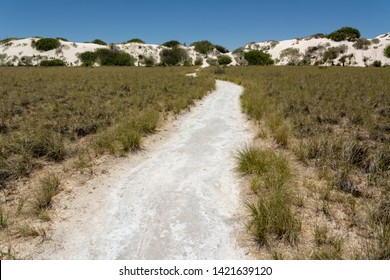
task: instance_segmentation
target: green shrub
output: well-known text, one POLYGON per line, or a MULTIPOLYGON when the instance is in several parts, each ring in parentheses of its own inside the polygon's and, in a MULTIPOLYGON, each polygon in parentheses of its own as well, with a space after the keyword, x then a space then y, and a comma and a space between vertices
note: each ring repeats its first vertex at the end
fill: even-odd
POLYGON ((207 58, 206 61, 210 66, 217 66, 218 64, 218 63, 217 59, 211 58, 207 58))
POLYGON ((170 40, 172 41, 168 41, 162 44, 162 45, 170 48, 177 47, 180 45, 180 42, 176 40, 170 40))
POLYGON ((224 56, 220 56, 218 59, 218 64, 221 65, 227 65, 231 63, 232 61, 231 57, 230 57, 226 55, 222 55, 224 56))
POLYGON ((66 65, 64 61, 60 59, 51 59, 53 60, 48 60, 42 61, 40 62, 40 66, 48 67, 55 66, 64 66, 66 65))
POLYGON ((82 66, 91 66, 96 62, 97 58, 97 54, 94 52, 89 51, 79 54, 79 59, 81 60, 82 64, 82 66))
POLYGON ((371 40, 371 43, 374 44, 379 44, 380 42, 381 41, 377 38, 375 38, 371 40))
POLYGON ((194 46, 196 51, 203 54, 207 54, 209 51, 213 50, 215 46, 209 41, 205 40, 201 41, 200 41, 192 43, 191 46, 194 46))
POLYGON ((385 57, 390 58, 390 45, 389 45, 384 49, 384 53, 385 57))
POLYGON ((165 49, 160 52, 161 62, 164 65, 170 66, 174 66, 179 64, 187 60, 188 58, 188 54, 186 50, 182 48, 178 47, 174 47, 171 49, 165 49))
POLYGON ((92 43, 100 45, 106 45, 108 44, 100 39, 96 39, 91 42, 92 43))
POLYGON ((367 50, 370 45, 371 45, 371 41, 368 40, 364 38, 361 38, 357 39, 355 43, 354 42, 353 47, 357 49, 362 50, 362 49, 367 50))
POLYGON ((249 65, 270 65, 274 64, 274 62, 269 54, 265 53, 266 52, 255 50, 251 50, 253 51, 246 52, 244 56, 245 56, 245 60, 247 60, 249 65))
POLYGON ((228 49, 224 47, 219 45, 216 45, 214 46, 216 50, 217 49, 220 53, 227 53, 230 51, 228 49))
POLYGON ((138 38, 134 38, 129 40, 125 43, 135 43, 144 44, 146 43, 142 40, 138 38))
POLYGON ((203 64, 203 58, 201 57, 197 57, 195 61, 195 65, 198 66, 202 66, 203 64))
POLYGON ((374 67, 381 67, 382 66, 382 62, 378 60, 377 60, 373 62, 372 65, 374 67))
POLYGON ((42 38, 37 41, 33 42, 32 45, 34 47, 38 50, 41 51, 47 51, 55 49, 60 47, 61 45, 58 39, 52 38, 42 38))
POLYGON ((100 63, 100 65, 105 66, 134 66, 134 63, 135 59, 130 54, 120 51, 118 51, 114 49, 97 49, 95 52, 97 56, 97 59, 100 63))
POLYGON ((361 35, 359 30, 351 27, 345 27, 333 32, 327 36, 330 39, 337 42, 342 41, 348 40, 349 41, 354 41, 359 38, 360 38, 361 35))
POLYGON ((144 56, 143 61, 146 67, 153 67, 155 64, 155 59, 152 57, 145 57, 144 56))
POLYGON ((323 56, 324 61, 332 60, 337 58, 338 57, 340 53, 340 49, 337 47, 331 47, 327 49, 324 53, 324 58, 323 56))

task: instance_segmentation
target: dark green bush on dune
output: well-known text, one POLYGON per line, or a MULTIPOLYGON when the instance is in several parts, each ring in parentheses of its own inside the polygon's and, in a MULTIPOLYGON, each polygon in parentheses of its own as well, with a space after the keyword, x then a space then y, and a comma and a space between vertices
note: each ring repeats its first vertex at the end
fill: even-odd
POLYGON ((107 43, 100 39, 96 39, 91 42, 92 43, 100 45, 107 45, 107 43))
POLYGON ((206 54, 214 48, 214 46, 210 41, 204 40, 202 41, 200 41, 192 43, 192 44, 190 45, 195 47, 195 51, 200 52, 198 53, 206 54))
POLYGON ((144 44, 146 43, 142 40, 138 38, 134 38, 129 40, 125 43, 135 43, 144 44))
POLYGON ((49 51, 60 47, 61 45, 58 39, 52 38, 43 38, 34 42, 34 40, 32 44, 33 47, 40 51, 49 51))
POLYGON ((390 45, 388 45, 384 50, 384 55, 388 58, 390 58, 390 45))
POLYGON ((330 39, 337 42, 348 40, 346 41, 354 41, 359 38, 360 38, 361 35, 359 30, 355 28, 349 27, 344 27, 340 29, 333 32, 327 36, 330 39))
POLYGON ((274 64, 274 62, 269 54, 262 51, 256 50, 251 50, 253 51, 246 52, 244 56, 247 61, 249 65, 270 65, 274 64))
POLYGON ((98 49, 94 52, 89 51, 81 54, 79 56, 83 66, 91 66, 96 62, 103 66, 134 66, 135 59, 129 54, 125 52, 112 49, 98 49))
POLYGON ((221 65, 227 65, 231 63, 232 61, 231 57, 230 57, 226 55, 222 55, 224 56, 220 56, 218 59, 218 64, 221 65))
POLYGON ((40 66, 48 67, 55 66, 64 66, 66 65, 64 61, 60 59, 51 59, 53 60, 48 60, 42 61, 40 62, 40 66))
POLYGON ((182 48, 178 47, 174 47, 170 49, 164 49, 160 52, 161 62, 163 65, 170 66, 175 66, 180 64, 188 59, 188 54, 186 50, 182 48))
POLYGON ((180 42, 176 40, 171 40, 169 41, 168 41, 162 44, 162 45, 170 48, 179 46, 180 44, 180 42))

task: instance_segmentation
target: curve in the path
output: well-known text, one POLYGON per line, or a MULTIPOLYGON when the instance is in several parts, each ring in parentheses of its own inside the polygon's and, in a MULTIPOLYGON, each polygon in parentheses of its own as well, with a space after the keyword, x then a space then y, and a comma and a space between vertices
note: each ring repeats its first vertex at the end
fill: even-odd
POLYGON ((235 170, 234 153, 238 146, 249 141, 252 136, 241 112, 239 98, 243 88, 231 83, 218 81, 216 91, 206 97, 188 113, 180 117, 161 142, 158 147, 141 153, 123 163, 120 169, 108 175, 95 178, 89 185, 98 185, 101 191, 85 199, 76 199, 68 213, 67 219, 54 225, 51 241, 47 241, 37 258, 53 259, 245 259, 245 250, 237 244, 237 234, 241 233, 243 226, 239 213, 242 202, 240 196, 240 183, 235 170))

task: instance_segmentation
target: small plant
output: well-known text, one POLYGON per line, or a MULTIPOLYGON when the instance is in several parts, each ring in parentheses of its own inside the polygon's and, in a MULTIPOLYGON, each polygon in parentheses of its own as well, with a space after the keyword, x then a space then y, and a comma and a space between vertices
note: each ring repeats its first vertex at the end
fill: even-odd
POLYGON ((220 66, 217 66, 215 70, 214 69, 214 74, 219 75, 225 74, 226 72, 224 68, 220 66))
POLYGON ((8 227, 9 221, 8 223, 9 219, 8 213, 4 212, 6 211, 4 210, 2 205, 0 205, 0 229, 4 229, 8 227))
POLYGON ((35 199, 34 207, 37 211, 38 212, 41 210, 48 208, 51 204, 52 199, 58 192, 58 191, 60 184, 60 180, 57 176, 53 174, 49 174, 49 175, 45 177, 40 180, 40 183, 36 192, 35 199))
POLYGON ((60 41, 58 39, 52 38, 43 38, 36 41, 33 41, 32 46, 36 48, 37 50, 42 51, 49 51, 60 47, 61 45, 60 41))
POLYGON ((221 65, 227 65, 231 63, 232 61, 231 57, 226 55, 222 55, 224 56, 220 56, 218 59, 218 64, 221 65))
POLYGON ((370 45, 371 45, 371 41, 364 38, 360 38, 358 39, 357 39, 355 43, 354 42, 353 47, 359 50, 367 50, 370 45))
POLYGON ((35 228, 35 227, 24 224, 26 225, 19 226, 17 229, 18 234, 23 237, 36 237, 41 235, 41 234, 38 229, 35 228))
POLYGON ((371 43, 374 44, 379 44, 380 42, 381 41, 377 38, 375 38, 371 40, 371 43))

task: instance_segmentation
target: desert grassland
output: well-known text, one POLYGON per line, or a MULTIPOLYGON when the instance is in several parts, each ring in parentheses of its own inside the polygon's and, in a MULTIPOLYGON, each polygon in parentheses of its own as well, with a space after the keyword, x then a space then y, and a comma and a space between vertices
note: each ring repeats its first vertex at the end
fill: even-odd
POLYGON ((249 219, 248 228, 260 247, 260 257, 268 258, 321 259, 390 259, 390 82, 390 69, 359 68, 273 67, 233 67, 209 71, 219 74, 217 77, 241 84, 245 89, 241 99, 243 110, 258 123, 259 130, 257 142, 242 148, 237 152, 238 169, 250 178, 250 185, 253 195, 248 201, 249 219))
POLYGON ((194 72, 193 68, 141 68, 101 67, 99 68, 0 68, 0 187, 2 191, 0 207, 0 231, 7 231, 9 235, 36 235, 40 232, 19 223, 15 217, 23 215, 28 219, 32 214, 44 220, 50 219, 46 210, 50 208, 52 197, 59 191, 60 179, 56 174, 48 174, 41 179, 34 193, 15 196, 15 182, 48 165, 60 163, 74 157, 74 170, 90 169, 92 159, 104 154, 122 156, 142 146, 142 137, 152 132, 171 114, 176 114, 194 104, 194 100, 201 98, 215 88, 215 80, 205 77, 196 78, 184 76, 189 72, 194 72))

